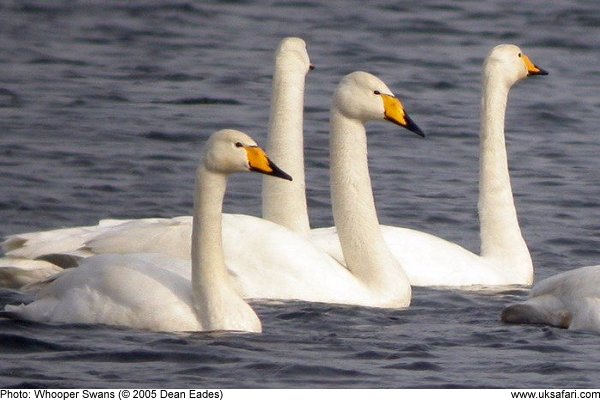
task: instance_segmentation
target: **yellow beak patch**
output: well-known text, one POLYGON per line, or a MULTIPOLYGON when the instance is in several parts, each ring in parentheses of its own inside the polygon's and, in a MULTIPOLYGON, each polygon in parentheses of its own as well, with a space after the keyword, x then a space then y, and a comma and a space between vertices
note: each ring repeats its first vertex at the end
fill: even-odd
POLYGON ((535 65, 529 58, 529 57, 524 54, 523 53, 522 58, 528 72, 528 75, 547 75, 547 72, 540 68, 535 65))
POLYGON ((399 125, 406 127, 407 125, 406 114, 403 106, 399 99, 391 95, 381 94, 382 99, 384 104, 385 115, 385 119, 389 120, 399 125))
POLYGON ((268 174, 273 172, 273 169, 271 167, 270 162, 266 154, 260 147, 254 146, 243 147, 246 151, 251 171, 252 170, 268 174))
POLYGON ((257 146, 243 146, 246 151, 250 170, 292 181, 292 177, 276 165, 270 160, 266 154, 263 149, 257 146))

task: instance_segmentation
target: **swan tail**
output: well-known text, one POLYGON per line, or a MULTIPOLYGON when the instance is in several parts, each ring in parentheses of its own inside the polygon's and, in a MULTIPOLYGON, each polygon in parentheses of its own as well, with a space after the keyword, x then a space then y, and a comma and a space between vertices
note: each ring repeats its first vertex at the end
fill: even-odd
POLYGON ((573 318, 572 314, 567 309, 561 309, 549 310, 541 308, 531 304, 523 303, 508 306, 502 311, 501 320, 506 323, 517 324, 530 324, 547 325, 567 329, 570 325, 573 318))
POLYGON ((25 287, 31 284, 43 281, 61 271, 61 268, 53 264, 41 263, 34 261, 31 267, 23 267, 19 265, 0 265, 0 287, 12 289, 24 290, 25 287))
POLYGON ((76 254, 46 254, 35 259, 45 261, 55 265, 63 269, 67 269, 77 267, 82 259, 86 257, 76 254))
POLYGON ((0 243, 0 248, 4 253, 8 253, 24 246, 27 241, 27 239, 17 235, 12 235, 14 236, 10 236, 0 243))
POLYGON ((73 271, 72 269, 65 269, 58 272, 47 276, 44 278, 39 280, 33 281, 25 285, 20 288, 21 291, 27 293, 32 293, 34 294, 39 292, 43 292, 43 288, 44 289, 59 278, 73 271))
POLYGON ((25 306, 22 304, 18 305, 6 305, 4 310, 0 310, 0 318, 4 318, 18 321, 22 320, 22 318, 20 313, 19 311, 25 306))

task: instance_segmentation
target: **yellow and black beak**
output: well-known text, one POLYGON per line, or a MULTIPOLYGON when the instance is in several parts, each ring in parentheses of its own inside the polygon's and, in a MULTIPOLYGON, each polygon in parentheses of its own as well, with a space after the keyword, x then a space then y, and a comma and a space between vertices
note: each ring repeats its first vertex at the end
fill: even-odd
POLYGON ((538 67, 524 54, 522 54, 522 58, 527 70, 528 74, 528 76, 535 75, 548 75, 548 72, 538 67))
POLYGON ((256 146, 243 146, 246 151, 249 164, 250 170, 292 181, 292 177, 278 167, 269 159, 264 151, 260 147, 256 146))
POLYGON ((385 94, 379 94, 382 98, 384 106, 384 110, 385 119, 403 127, 413 132, 422 137, 426 137, 424 133, 408 115, 405 111, 403 106, 399 99, 394 96, 385 94))

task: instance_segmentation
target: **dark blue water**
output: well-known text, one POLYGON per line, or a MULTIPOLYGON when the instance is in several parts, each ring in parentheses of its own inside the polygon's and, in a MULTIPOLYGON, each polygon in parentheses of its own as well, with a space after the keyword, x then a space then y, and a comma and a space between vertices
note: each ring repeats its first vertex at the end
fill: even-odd
MULTIPOLYGON (((369 125, 371 173, 381 222, 429 231, 478 250, 477 189, 480 71, 483 58, 496 43, 516 43, 550 76, 527 79, 512 90, 507 120, 507 139, 513 184, 522 229, 533 255, 537 280, 574 267, 600 263, 600 252, 600 5, 593 1, 524 2, 518 1, 423 1, 417 2, 363 1, 225 1, 54 2, 14 0, 0 3, 0 235, 92 223, 107 217, 175 216, 190 213, 194 171, 203 141, 217 128, 243 129, 265 144, 270 96, 273 52, 281 37, 295 35, 306 39, 315 70, 309 75, 306 88, 305 136, 308 191, 312 225, 331 225, 327 164, 329 98, 341 76, 359 68, 379 75, 402 99, 411 116, 429 135, 424 141, 381 122, 369 125)), ((263 335, 162 334, 92 326, 53 326, 0 319, 0 386, 103 387, 142 386, 305 387, 595 387, 600 377, 598 335, 550 328, 503 325, 498 316, 504 305, 527 294, 523 287, 498 293, 446 291, 416 288, 411 309, 398 311, 302 303, 253 304, 263 320, 263 335)), ((260 178, 236 177, 231 184, 225 207, 228 211, 260 214, 260 178)), ((20 293, 0 290, 0 306, 22 300, 20 293)))

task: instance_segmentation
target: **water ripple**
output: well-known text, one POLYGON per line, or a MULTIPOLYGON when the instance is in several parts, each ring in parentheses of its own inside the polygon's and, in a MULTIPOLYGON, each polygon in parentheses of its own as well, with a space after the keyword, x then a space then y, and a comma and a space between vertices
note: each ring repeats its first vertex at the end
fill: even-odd
MULTIPOLYGON (((95 223, 102 218, 189 215, 195 165, 203 141, 213 130, 232 127, 250 131, 261 144, 266 142, 274 48, 283 36, 302 35, 316 69, 307 76, 304 121, 308 200, 313 227, 333 224, 329 186, 328 109, 332 92, 343 74, 359 69, 377 73, 402 100, 429 137, 417 141, 389 124, 375 123, 367 125, 372 183, 380 221, 425 230, 478 251, 477 195, 479 108, 481 65, 492 45, 513 41, 551 74, 547 77, 523 81, 512 90, 506 123, 509 163, 520 222, 536 266, 536 280, 587 263, 597 263, 600 256, 598 169, 598 62, 599 15, 596 2, 532 2, 430 1, 413 4, 375 0, 366 8, 312 0, 266 3, 246 0, 197 2, 152 0, 145 2, 10 1, 1 6, 0 65, 0 234, 95 223)), ((208 386, 237 387, 592 387, 600 375, 597 335, 550 328, 504 325, 498 317, 505 304, 523 299, 530 290, 524 287, 478 288, 471 291, 414 288, 412 306, 404 311, 293 302, 252 302, 265 326, 263 335, 153 333, 99 326, 34 324, 0 318, 0 383, 2 387, 187 387, 208 386)), ((225 209, 260 216, 259 177, 231 180, 225 209)), ((0 306, 32 300, 28 296, 0 289, 0 306)))

